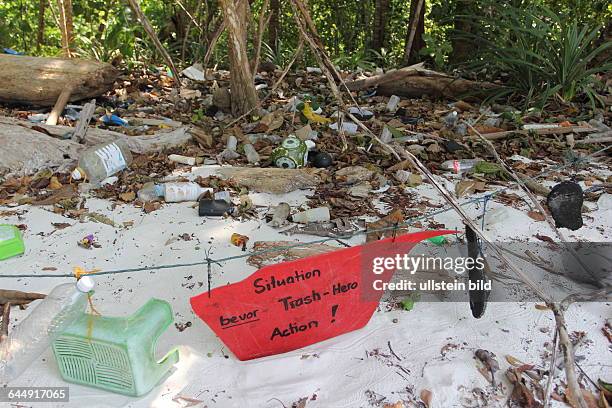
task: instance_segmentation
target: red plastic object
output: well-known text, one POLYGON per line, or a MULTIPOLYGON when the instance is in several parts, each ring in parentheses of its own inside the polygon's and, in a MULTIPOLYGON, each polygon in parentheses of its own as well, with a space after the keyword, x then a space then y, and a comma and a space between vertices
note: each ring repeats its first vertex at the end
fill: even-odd
POLYGON ((372 289, 372 280, 379 279, 386 283, 391 280, 394 270, 386 270, 380 275, 372 274, 372 257, 390 256, 409 252, 416 243, 431 237, 453 233, 457 231, 426 231, 390 238, 311 257, 264 267, 242 281, 215 289, 191 298, 191 304, 194 311, 221 339, 241 361, 290 351, 356 330, 366 325, 376 309, 383 292, 372 289))

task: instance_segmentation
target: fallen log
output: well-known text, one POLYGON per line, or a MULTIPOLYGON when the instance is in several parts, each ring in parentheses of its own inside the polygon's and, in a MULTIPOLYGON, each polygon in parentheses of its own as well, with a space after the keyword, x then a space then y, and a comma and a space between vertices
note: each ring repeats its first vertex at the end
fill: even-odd
POLYGON ((482 94, 486 91, 499 86, 493 83, 473 81, 450 76, 446 74, 426 69, 422 63, 396 70, 392 70, 380 75, 358 80, 350 81, 345 83, 350 91, 359 91, 377 87, 377 94, 389 96, 394 95, 408 97, 421 97, 425 95, 433 96, 456 97, 460 95, 477 95, 482 94))
POLYGON ((94 145, 113 140, 124 139, 133 153, 142 154, 162 151, 167 148, 187 143, 192 137, 189 126, 184 126, 170 131, 158 132, 152 135, 130 136, 98 128, 88 128, 83 140, 83 145, 69 139, 71 135, 76 129, 72 127, 38 124, 7 117, 0 117, 0 176, 8 173, 31 174, 45 167, 56 168, 71 164, 78 158, 81 151, 88 146, 94 145))
POLYGON ((75 101, 98 96, 105 92, 110 90, 119 73, 112 65, 95 61, 72 59, 46 58, 0 54, 0 84, 9 85, 0 87, 0 102, 15 104, 26 104, 38 106, 54 106, 63 90, 73 87, 69 101, 75 101))

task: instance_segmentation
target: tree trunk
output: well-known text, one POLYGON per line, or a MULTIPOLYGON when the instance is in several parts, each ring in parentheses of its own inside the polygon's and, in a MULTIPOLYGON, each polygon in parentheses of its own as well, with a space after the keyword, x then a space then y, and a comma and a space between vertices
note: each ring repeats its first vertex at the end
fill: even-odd
POLYGON ((403 61, 404 65, 409 65, 418 62, 418 53, 425 45, 423 38, 422 38, 424 31, 425 7, 424 0, 412 0, 410 6, 410 15, 407 29, 403 61), (415 26, 415 18, 419 18, 418 19, 415 26))
POLYGON ((256 107, 258 99, 250 66, 247 51, 248 4, 246 0, 220 0, 220 4, 223 10, 228 31, 228 42, 230 66, 231 106, 233 115, 243 115, 256 107))
POLYGON ((47 0, 40 0, 39 3, 38 25, 37 40, 37 52, 40 52, 41 47, 44 43, 45 13, 47 2, 47 0))
POLYGON ((279 20, 281 7, 280 0, 271 0, 270 5, 271 18, 268 29, 268 39, 269 45, 275 54, 279 52, 278 48, 279 20))
MULTIPOLYGON (((472 29, 470 23, 463 18, 456 18, 454 21, 454 27, 455 35, 451 35, 452 48, 452 52, 449 59, 453 63, 460 63, 466 61, 471 53, 473 52, 472 45, 468 43, 465 39, 458 38, 456 34, 460 32, 465 33, 470 33, 472 29)), ((463 14, 469 14, 473 12, 476 14, 476 10, 470 9, 470 1, 459 0, 456 5, 456 14, 460 13, 463 14)))
POLYGON ((64 88, 74 86, 70 100, 75 101, 95 97, 111 89, 113 84, 119 73, 116 69, 109 64, 86 60, 46 58, 0 54, 0 84, 12 84, 8 86, 0 86, 0 102, 18 104, 29 104, 39 106, 53 106, 64 88))
POLYGON ((72 57, 72 50, 71 48, 73 36, 72 2, 72 0, 58 0, 59 15, 60 29, 62 42, 62 46, 63 52, 65 57, 70 58, 72 57))
POLYGON ((375 0, 375 9, 372 41, 371 48, 377 51, 384 47, 385 43, 385 35, 387 18, 389 7, 389 0, 375 0))

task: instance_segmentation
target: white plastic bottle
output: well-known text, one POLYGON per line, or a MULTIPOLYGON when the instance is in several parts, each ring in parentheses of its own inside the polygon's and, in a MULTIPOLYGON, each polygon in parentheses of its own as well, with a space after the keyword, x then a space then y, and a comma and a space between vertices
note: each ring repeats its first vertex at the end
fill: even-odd
POLYGON ((132 155, 126 142, 121 139, 93 146, 85 150, 79 159, 78 166, 72 173, 72 179, 77 180, 86 179, 95 186, 100 185, 101 181, 126 168, 130 165, 133 159, 132 155))
POLYGON ((255 149, 253 145, 248 143, 243 145, 245 154, 248 162, 254 164, 259 162, 260 161, 260 157, 258 153, 255 149))
POLYGON ((212 192, 212 188, 204 188, 193 182, 172 182, 161 184, 156 184, 152 182, 149 182, 144 184, 142 188, 138 192, 138 198, 144 202, 157 200, 158 198, 163 197, 166 202, 197 201, 202 194, 209 191, 212 192))
POLYGON ((85 311, 88 303, 87 295, 94 287, 94 280, 87 276, 83 276, 76 284, 72 283, 61 284, 53 289, 21 323, 9 332, 9 336, 0 344, 0 386, 4 385, 18 377, 44 352, 61 333, 85 311))

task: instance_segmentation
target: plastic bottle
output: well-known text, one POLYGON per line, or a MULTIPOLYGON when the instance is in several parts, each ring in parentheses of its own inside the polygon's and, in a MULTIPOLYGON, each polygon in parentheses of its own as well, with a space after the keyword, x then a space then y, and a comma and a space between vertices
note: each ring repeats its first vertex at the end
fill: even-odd
POLYGON ((90 147, 83 152, 78 163, 78 167, 71 173, 74 180, 88 179, 89 182, 95 185, 99 185, 101 181, 126 168, 130 165, 133 159, 132 155, 127 144, 124 140, 119 139, 114 141, 90 147))
POLYGON ((198 201, 198 198, 204 193, 213 190, 210 188, 204 188, 193 182, 172 182, 161 184, 156 184, 152 182, 147 182, 138 192, 138 198, 143 201, 153 201, 161 197, 167 202, 198 201))
POLYGON ((458 174, 461 173, 466 172, 470 170, 478 163, 482 161, 481 159, 463 159, 461 160, 447 160, 441 164, 441 168, 445 170, 452 171, 458 174))
POLYGON ((94 280, 87 276, 83 276, 76 284, 72 283, 62 284, 54 288, 22 322, 11 331, 9 335, 0 345, 0 385, 3 385, 15 379, 20 375, 43 353, 61 333, 85 311, 88 303, 87 293, 94 289, 94 280))
POLYGON ((248 162, 254 164, 259 162, 260 161, 260 157, 258 153, 255 149, 252 144, 247 143, 243 145, 244 151, 248 162))

